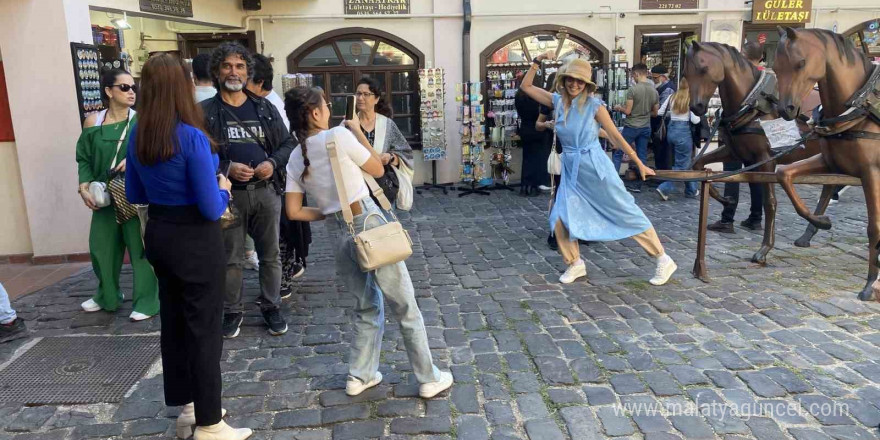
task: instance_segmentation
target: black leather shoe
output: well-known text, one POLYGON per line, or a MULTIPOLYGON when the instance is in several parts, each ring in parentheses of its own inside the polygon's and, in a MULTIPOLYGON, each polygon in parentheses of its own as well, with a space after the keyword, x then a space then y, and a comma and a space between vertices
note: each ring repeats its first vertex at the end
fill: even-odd
POLYGON ((754 219, 746 219, 740 223, 741 226, 747 229, 754 230, 761 230, 762 227, 760 218, 756 220, 754 219))
POLYGON ((549 248, 553 250, 558 250, 558 244, 555 237, 551 234, 552 235, 548 235, 547 242, 549 248))
POLYGON ((719 221, 707 226, 708 230, 717 232, 721 233, 725 233, 734 234, 735 232, 734 228, 733 223, 730 223, 719 221))

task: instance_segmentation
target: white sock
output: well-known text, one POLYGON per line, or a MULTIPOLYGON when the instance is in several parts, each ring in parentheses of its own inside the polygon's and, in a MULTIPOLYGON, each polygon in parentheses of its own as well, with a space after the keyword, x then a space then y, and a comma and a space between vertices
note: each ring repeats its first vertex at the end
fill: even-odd
POLYGON ((668 261, 672 259, 665 252, 660 255, 657 258, 658 263, 668 262, 668 261))

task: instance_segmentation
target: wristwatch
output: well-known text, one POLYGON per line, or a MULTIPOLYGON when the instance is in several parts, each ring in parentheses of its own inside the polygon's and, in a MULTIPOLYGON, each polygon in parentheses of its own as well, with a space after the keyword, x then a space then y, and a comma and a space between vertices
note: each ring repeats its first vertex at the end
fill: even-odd
POLYGON ((542 61, 537 58, 539 57, 535 57, 532 61, 532 64, 536 65, 540 67, 540 66, 542 63, 542 61))

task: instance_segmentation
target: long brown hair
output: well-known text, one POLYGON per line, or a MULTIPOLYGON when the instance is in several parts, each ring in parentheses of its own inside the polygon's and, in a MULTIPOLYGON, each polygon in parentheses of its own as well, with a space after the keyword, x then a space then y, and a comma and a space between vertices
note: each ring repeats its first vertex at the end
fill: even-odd
POLYGON ((308 174, 308 168, 310 164, 307 154, 306 140, 311 127, 310 120, 311 112, 315 109, 320 107, 325 100, 323 89, 316 87, 311 88, 305 87, 298 87, 289 90, 285 95, 285 108, 292 130, 296 136, 302 151, 304 169, 301 178, 304 181, 308 174))
POLYGON ((671 107, 674 114, 688 114, 689 111, 690 99, 689 85, 687 79, 682 78, 679 84, 678 89, 670 99, 672 98, 671 107))
MULTIPOLYGON (((136 138, 136 154, 139 161, 146 166, 169 160, 180 146, 176 133, 178 123, 183 123, 193 126, 207 135, 204 118, 201 108, 194 100, 194 87, 187 68, 180 60, 167 54, 162 53, 152 57, 143 65, 138 102, 138 118, 136 138)), ((211 143, 212 152, 216 152, 216 144, 208 138, 211 143)))

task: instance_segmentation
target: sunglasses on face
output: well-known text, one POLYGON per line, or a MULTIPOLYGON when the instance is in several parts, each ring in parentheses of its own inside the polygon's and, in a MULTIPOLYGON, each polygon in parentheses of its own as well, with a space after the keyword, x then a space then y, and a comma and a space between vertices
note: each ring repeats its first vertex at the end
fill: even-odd
POLYGON ((120 91, 125 92, 133 91, 137 94, 137 85, 121 84, 115 84, 110 87, 115 87, 119 88, 120 91))
POLYGON ((574 78, 566 78, 566 83, 571 83, 576 84, 581 86, 586 85, 586 82, 582 80, 574 78))

